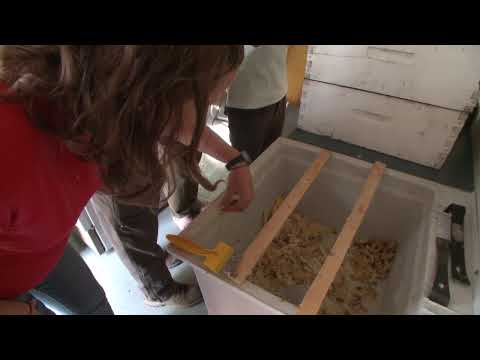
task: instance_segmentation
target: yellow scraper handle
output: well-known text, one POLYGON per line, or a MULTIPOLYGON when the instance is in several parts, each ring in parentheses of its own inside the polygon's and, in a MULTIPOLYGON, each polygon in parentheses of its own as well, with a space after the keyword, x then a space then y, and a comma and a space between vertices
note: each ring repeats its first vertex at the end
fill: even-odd
POLYGON ((215 254, 215 252, 201 247, 195 243, 187 239, 183 238, 179 236, 171 235, 167 235, 167 239, 173 244, 180 249, 192 254, 200 256, 205 256, 215 254))

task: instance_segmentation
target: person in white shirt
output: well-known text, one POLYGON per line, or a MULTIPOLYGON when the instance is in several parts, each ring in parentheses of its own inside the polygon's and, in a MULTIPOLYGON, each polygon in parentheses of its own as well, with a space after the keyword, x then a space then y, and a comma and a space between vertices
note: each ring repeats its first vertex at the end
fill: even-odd
POLYGON ((226 114, 229 118, 230 138, 233 147, 241 151, 246 151, 253 161, 274 142, 277 138, 281 136, 285 120, 286 102, 286 97, 288 89, 287 70, 287 55, 288 45, 245 45, 245 51, 246 57, 238 72, 237 76, 228 92, 226 107, 226 114))

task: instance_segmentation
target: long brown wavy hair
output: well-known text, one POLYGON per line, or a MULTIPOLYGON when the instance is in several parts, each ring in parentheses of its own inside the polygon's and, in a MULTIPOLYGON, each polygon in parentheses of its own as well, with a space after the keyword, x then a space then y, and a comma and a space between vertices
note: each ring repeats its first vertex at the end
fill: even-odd
POLYGON ((8 86, 9 90, 0 94, 1 99, 11 102, 19 102, 23 104, 31 120, 36 126, 63 139, 76 154, 99 165, 100 172, 106 190, 124 200, 143 198, 153 200, 151 206, 158 205, 159 197, 152 199, 152 194, 161 194, 161 187, 173 177, 168 175, 171 162, 177 155, 187 157, 191 177, 208 190, 212 190, 216 187, 202 176, 197 161, 197 150, 200 137, 206 125, 210 93, 224 75, 238 68, 243 60, 243 46, 233 45, 196 45, 192 46, 156 45, 33 45, 19 46, 7 45, 1 50, 0 80, 8 86), (197 116, 192 142, 182 154, 175 150, 176 138, 182 125, 182 111, 185 101, 194 100, 197 116), (57 115, 55 122, 47 118, 44 112, 37 110, 45 103, 53 106, 57 115), (168 122, 174 131, 158 145, 168 122))

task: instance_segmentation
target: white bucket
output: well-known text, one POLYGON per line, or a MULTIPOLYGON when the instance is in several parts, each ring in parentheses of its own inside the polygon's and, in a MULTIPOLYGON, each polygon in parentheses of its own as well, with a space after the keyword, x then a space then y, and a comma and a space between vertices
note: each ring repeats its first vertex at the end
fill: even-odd
MULTIPOLYGON (((390 274, 382 287, 377 307, 370 313, 381 314, 456 313, 464 314, 480 313, 478 306, 474 311, 475 298, 478 305, 478 275, 474 274, 480 262, 477 235, 476 209, 473 195, 388 169, 359 230, 359 237, 370 237, 398 242, 398 251, 390 274), (465 221, 465 239, 467 271, 474 287, 465 288, 450 281, 451 298, 450 310, 430 303, 427 298, 432 285, 435 269, 436 214, 452 203, 465 206, 467 210, 465 221), (475 297, 472 288, 477 291, 475 297)), ((220 214, 215 203, 202 213, 182 235, 207 248, 213 248, 220 240, 229 244, 235 249, 235 255, 223 271, 232 271, 240 256, 261 229, 264 211, 271 209, 277 197, 288 193, 311 164, 318 157, 319 148, 283 138, 274 143, 252 166, 256 196, 252 205, 246 212, 237 214, 220 214)), ((323 225, 340 230, 353 207, 370 170, 371 164, 354 158, 334 153, 298 206, 297 211, 317 221, 323 225)), ((202 267, 202 259, 179 250, 170 245, 166 249, 176 256, 192 264, 203 294, 209 314, 296 314, 295 306, 248 282, 238 287, 224 273, 214 274, 202 267)))

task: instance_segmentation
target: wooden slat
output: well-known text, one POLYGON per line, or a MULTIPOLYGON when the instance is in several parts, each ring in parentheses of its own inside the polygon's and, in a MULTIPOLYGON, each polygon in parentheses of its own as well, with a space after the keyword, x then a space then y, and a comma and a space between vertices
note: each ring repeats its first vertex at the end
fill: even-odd
POLYGON ((319 273, 306 294, 297 312, 298 315, 316 315, 320 308, 328 291, 338 272, 358 230, 362 222, 384 174, 386 166, 381 163, 375 163, 372 167, 370 174, 359 196, 353 209, 327 258, 321 268, 319 273))
POLYGON ((301 99, 307 61, 308 53, 308 45, 290 45, 288 50, 287 61, 288 89, 287 99, 289 103, 295 105, 299 105, 301 99))
POLYGON ((322 150, 319 156, 305 173, 286 198, 279 208, 265 225, 244 253, 236 269, 234 279, 239 284, 243 283, 250 274, 253 269, 275 237, 277 236, 285 222, 295 209, 322 169, 331 156, 330 151, 322 150))

